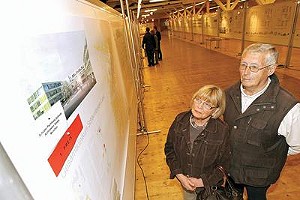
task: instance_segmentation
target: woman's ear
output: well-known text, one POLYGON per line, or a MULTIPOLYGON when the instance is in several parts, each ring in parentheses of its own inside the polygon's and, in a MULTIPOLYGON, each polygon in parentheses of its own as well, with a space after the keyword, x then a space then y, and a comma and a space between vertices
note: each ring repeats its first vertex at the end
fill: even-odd
POLYGON ((215 109, 212 114, 211 113, 212 118, 216 118, 218 111, 219 113, 220 108, 219 107, 217 108, 213 108, 215 109))

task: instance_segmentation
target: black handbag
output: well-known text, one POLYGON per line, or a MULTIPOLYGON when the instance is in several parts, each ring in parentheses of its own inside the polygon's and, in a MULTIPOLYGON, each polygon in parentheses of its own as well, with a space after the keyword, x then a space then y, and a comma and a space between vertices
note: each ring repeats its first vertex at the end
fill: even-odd
POLYGON ((230 177, 229 178, 225 170, 222 166, 218 166, 218 168, 224 175, 224 184, 221 186, 213 186, 209 188, 205 189, 205 191, 198 193, 197 198, 197 200, 243 200, 243 194, 241 193, 235 188, 233 183, 230 177))

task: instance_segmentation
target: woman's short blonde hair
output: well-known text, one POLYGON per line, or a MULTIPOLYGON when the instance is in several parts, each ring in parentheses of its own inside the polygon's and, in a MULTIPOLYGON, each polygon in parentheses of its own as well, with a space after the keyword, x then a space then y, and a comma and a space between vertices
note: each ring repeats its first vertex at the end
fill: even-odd
POLYGON ((200 98, 200 99, 209 103, 214 107, 216 108, 213 114, 212 113, 212 118, 216 119, 217 118, 218 118, 224 113, 226 104, 225 95, 224 91, 219 87, 214 85, 206 85, 202 87, 195 93, 194 94, 191 101, 191 105, 193 105, 195 97, 196 98, 200 98))

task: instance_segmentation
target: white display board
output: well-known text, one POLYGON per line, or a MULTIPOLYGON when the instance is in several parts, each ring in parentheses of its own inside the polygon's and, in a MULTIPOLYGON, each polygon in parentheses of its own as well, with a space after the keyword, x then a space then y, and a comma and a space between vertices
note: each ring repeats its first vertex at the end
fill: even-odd
MULTIPOLYGON (((1 118, 3 130, 0 134, 0 141, 34 199, 39 200, 65 200, 88 199, 99 200, 122 199, 125 181, 125 174, 133 174, 135 162, 131 158, 128 164, 128 156, 135 156, 134 148, 127 145, 135 145, 135 138, 130 136, 136 133, 137 118, 136 95, 131 68, 130 53, 127 49, 126 29, 121 15, 103 5, 102 9, 85 1, 68 0, 64 1, 55 0, 47 1, 28 0, 25 4, 6 5, 8 12, 4 15, 9 22, 1 25, 7 31, 4 35, 5 41, 1 46, 1 53, 4 57, 1 85, 4 86, 1 102, 2 117, 1 118)), ((125 187, 132 193, 134 186, 134 181, 130 180, 131 188, 125 187)))
POLYGON ((200 15, 195 15, 192 19, 193 32, 198 34, 202 34, 202 27, 203 29, 202 21, 202 17, 204 16, 200 15))
POLYGON ((177 20, 176 26, 176 30, 182 32, 184 32, 185 28, 184 30, 184 18, 185 17, 181 16, 177 18, 178 22, 177 20))
POLYGON ((242 39, 243 28, 244 18, 244 10, 242 9, 235 9, 237 10, 226 11, 222 11, 221 14, 220 24, 220 28, 219 33, 220 31, 220 37, 229 38, 242 39))
POLYGON ((297 16, 297 20, 295 30, 293 42, 293 47, 300 47, 300 10, 296 16, 295 14, 297 2, 291 1, 286 1, 282 2, 277 2, 270 4, 255 6, 246 9, 242 8, 237 8, 230 11, 221 11, 219 18, 217 13, 208 13, 201 15, 194 15, 191 23, 182 24, 185 21, 189 21, 190 19, 185 20, 183 16, 170 20, 170 27, 175 31, 191 32, 190 26, 193 25, 193 33, 211 36, 219 36, 225 38, 242 39, 243 37, 244 14, 246 13, 245 24, 245 41, 269 43, 279 45, 287 46, 291 40, 291 34, 293 34, 293 29, 294 17, 297 16))
POLYGON ((291 33, 295 8, 295 2, 291 1, 282 2, 261 6, 256 6, 252 7, 247 10, 246 19, 246 24, 245 39, 250 41, 270 43, 274 44, 283 45, 288 45, 291 33))

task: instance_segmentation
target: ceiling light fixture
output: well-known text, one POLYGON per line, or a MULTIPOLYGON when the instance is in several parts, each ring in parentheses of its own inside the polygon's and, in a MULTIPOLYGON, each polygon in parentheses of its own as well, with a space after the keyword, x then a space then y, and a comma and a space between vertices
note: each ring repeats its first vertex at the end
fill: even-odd
POLYGON ((141 7, 142 0, 138 0, 138 4, 137 13, 137 20, 139 18, 141 7))
POLYGON ((164 1, 168 1, 166 0, 149 0, 150 3, 160 2, 164 1))
POLYGON ((196 4, 195 5, 195 6, 204 4, 206 2, 201 2, 196 4))
POLYGON ((154 12, 158 10, 156 9, 148 9, 143 12, 154 12))
POLYGON ((210 7, 210 10, 213 9, 219 8, 219 6, 214 6, 216 7, 210 7))

